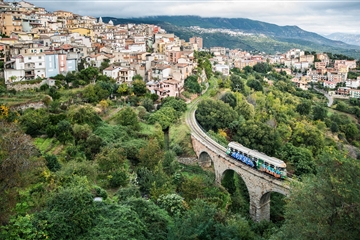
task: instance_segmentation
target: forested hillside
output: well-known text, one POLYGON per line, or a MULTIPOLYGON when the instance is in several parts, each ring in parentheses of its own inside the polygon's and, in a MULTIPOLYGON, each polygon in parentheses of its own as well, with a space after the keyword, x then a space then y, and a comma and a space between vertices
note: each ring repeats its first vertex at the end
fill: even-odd
POLYGON ((297 48, 312 51, 332 52, 347 55, 356 58, 360 58, 360 47, 355 45, 350 45, 340 41, 331 40, 315 33, 306 31, 296 26, 280 26, 264 22, 249 19, 237 18, 218 18, 214 17, 208 18, 204 18, 197 16, 154 16, 149 17, 125 19, 109 17, 101 18, 106 22, 112 20, 114 24, 135 23, 146 23, 159 25, 168 32, 173 33, 182 39, 188 40, 191 37, 198 36, 203 38, 204 47, 208 48, 218 46, 230 48, 239 48, 248 51, 254 50, 271 54, 278 52, 283 52, 293 48, 297 48), (218 31, 206 32, 202 29, 222 29, 238 32, 249 33, 253 35, 236 35, 218 31), (195 26, 203 28, 199 30, 190 27, 195 26))
POLYGON ((138 74, 134 79, 133 86, 118 85, 92 67, 64 76, 58 74, 55 88, 44 85, 39 89, 20 92, 4 90, 1 94, 0 123, 0 200, 1 239, 337 239, 341 238, 356 239, 360 232, 358 226, 360 194, 358 186, 360 171, 358 159, 360 141, 358 118, 359 103, 354 100, 337 105, 332 109, 327 108, 324 96, 312 90, 306 91, 295 88, 286 72, 277 73, 270 64, 264 63, 242 69, 233 69, 230 77, 211 72, 208 53, 194 53, 198 64, 198 73, 204 70, 209 80, 209 88, 206 94, 200 95, 206 84, 199 84, 196 75, 186 78, 183 99, 170 97, 160 101, 146 90, 145 83, 138 74), (194 157, 188 128, 184 122, 184 113, 189 109, 185 101, 195 97, 201 98, 196 115, 198 121, 209 135, 225 146, 230 141, 236 141, 248 147, 282 159, 286 162, 289 176, 293 178, 291 195, 287 198, 275 193, 271 195, 271 222, 254 223, 249 216, 249 195, 240 175, 230 171, 226 173, 220 186, 214 183, 215 178, 212 168, 205 170, 196 165, 184 165, 178 162, 178 157, 194 157), (39 109, 15 110, 12 100, 17 96, 28 101, 41 97, 46 107, 39 109), (353 112, 345 114, 339 106, 352 103, 353 112), (94 78, 96 84, 89 84, 94 78))

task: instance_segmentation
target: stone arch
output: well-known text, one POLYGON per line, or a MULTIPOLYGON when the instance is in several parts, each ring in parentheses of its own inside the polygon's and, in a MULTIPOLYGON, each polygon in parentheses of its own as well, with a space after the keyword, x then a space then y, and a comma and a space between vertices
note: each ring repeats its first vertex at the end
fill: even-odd
POLYGON ((271 214, 271 193, 276 193, 286 196, 286 195, 284 192, 276 190, 277 189, 273 189, 271 190, 266 192, 262 194, 257 205, 258 205, 257 214, 259 218, 259 220, 270 220, 271 214))
POLYGON ((213 168, 214 166, 214 164, 213 159, 212 159, 210 154, 206 151, 201 151, 198 157, 199 163, 200 166, 204 168, 213 168))
POLYGON ((248 185, 244 176, 237 171, 233 169, 229 168, 222 172, 222 174, 220 182, 221 186, 225 188, 229 193, 231 196, 235 196, 237 190, 241 190, 238 192, 246 202, 246 204, 237 205, 235 201, 234 203, 237 209, 235 211, 242 214, 250 214, 250 210, 249 212, 250 206, 251 198, 251 193, 248 185), (226 186, 227 183, 231 185, 226 186), (236 188, 239 187, 238 189, 236 188))

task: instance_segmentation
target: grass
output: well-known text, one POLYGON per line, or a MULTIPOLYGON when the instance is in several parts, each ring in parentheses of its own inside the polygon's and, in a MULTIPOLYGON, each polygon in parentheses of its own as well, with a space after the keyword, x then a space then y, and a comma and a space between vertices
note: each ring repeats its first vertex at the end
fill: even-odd
POLYGON ((152 135, 155 131, 155 126, 153 125, 149 125, 145 123, 141 122, 140 123, 140 133, 148 135, 152 135))
POLYGON ((51 146, 52 148, 52 143, 53 139, 49 138, 43 139, 45 138, 35 138, 34 142, 35 146, 39 149, 42 154, 46 153, 49 149, 51 146))

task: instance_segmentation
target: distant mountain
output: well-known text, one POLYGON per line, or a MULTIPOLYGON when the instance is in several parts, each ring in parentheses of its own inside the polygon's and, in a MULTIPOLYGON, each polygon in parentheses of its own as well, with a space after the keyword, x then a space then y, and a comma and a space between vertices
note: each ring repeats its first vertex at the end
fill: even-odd
POLYGON ((102 18, 104 22, 111 20, 116 24, 127 23, 146 23, 159 25, 168 32, 173 33, 183 39, 187 40, 193 36, 200 36, 204 38, 204 47, 221 46, 231 48, 240 48, 246 50, 256 50, 268 53, 283 52, 293 48, 299 48, 311 51, 339 53, 356 58, 360 58, 360 46, 350 45, 340 41, 331 40, 315 33, 306 31, 296 26, 280 26, 264 22, 241 18, 220 18, 216 17, 210 18, 204 18, 197 16, 155 16, 148 17, 125 19, 106 17, 102 18))
POLYGON ((356 34, 340 33, 333 33, 329 35, 324 36, 330 39, 344 42, 348 44, 350 44, 360 46, 360 34, 356 34))

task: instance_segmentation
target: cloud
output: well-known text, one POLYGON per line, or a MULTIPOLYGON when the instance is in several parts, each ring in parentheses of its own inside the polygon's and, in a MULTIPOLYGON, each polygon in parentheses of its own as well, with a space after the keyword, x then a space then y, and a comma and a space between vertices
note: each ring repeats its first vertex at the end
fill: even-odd
POLYGON ((248 18, 254 20, 264 21, 282 26, 287 25, 296 25, 308 31, 312 31, 323 34, 335 32, 339 32, 360 33, 360 30, 357 26, 360 21, 360 1, 339 1, 329 0, 327 1, 293 0, 196 0, 192 1, 188 0, 179 1, 171 0, 95 0, 88 1, 84 0, 47 1, 39 0, 37 1, 31 1, 34 5, 45 7, 48 11, 63 10, 70 11, 82 15, 94 16, 95 17, 104 16, 124 18, 161 15, 197 15, 206 17, 248 18))

